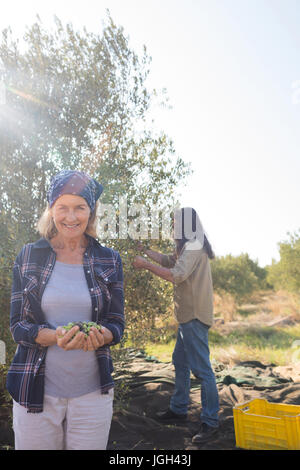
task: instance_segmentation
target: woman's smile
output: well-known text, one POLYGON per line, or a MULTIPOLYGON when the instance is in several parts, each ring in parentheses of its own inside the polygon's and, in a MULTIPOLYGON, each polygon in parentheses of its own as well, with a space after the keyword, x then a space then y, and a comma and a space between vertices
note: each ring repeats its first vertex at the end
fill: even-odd
POLYGON ((63 223, 61 224, 69 230, 74 230, 81 225, 79 223, 77 224, 69 224, 63 223))

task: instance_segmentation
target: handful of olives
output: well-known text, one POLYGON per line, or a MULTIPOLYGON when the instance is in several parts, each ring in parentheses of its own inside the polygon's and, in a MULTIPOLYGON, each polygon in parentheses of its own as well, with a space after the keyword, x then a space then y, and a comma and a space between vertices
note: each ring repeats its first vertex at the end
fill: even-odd
POLYGON ((77 322, 69 322, 68 325, 62 326, 62 328, 68 331, 75 326, 79 326, 79 330, 75 333, 74 337, 79 331, 81 331, 85 333, 85 337, 88 337, 90 331, 93 326, 101 332, 102 328, 101 325, 98 324, 94 322, 79 321, 77 322))

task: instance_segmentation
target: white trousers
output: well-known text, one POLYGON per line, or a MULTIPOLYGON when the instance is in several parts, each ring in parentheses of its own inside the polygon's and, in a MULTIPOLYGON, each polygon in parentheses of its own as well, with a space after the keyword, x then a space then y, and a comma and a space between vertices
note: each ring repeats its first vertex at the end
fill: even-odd
POLYGON ((59 398, 46 395, 44 397, 43 413, 28 413, 26 408, 20 405, 13 399, 13 427, 15 438, 15 450, 105 450, 106 448, 112 419, 114 390, 112 387, 107 394, 102 394, 98 391, 74 398, 59 398))

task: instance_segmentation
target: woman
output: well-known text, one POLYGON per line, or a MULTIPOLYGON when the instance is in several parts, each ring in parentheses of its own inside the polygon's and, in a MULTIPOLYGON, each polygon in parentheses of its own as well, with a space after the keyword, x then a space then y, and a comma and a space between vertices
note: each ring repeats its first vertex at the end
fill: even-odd
POLYGON ((124 329, 123 275, 121 258, 118 252, 103 246, 96 239, 96 221, 97 202, 103 190, 102 185, 88 175, 78 171, 64 170, 52 179, 47 195, 48 205, 38 224, 38 229, 42 237, 37 242, 25 244, 16 259, 13 271, 10 323, 11 334, 18 346, 7 376, 7 387, 13 399, 13 424, 16 450, 55 450, 59 449, 74 450, 100 450, 106 448, 111 423, 114 385, 111 375, 113 368, 109 347, 120 342, 124 329), (69 330, 61 328, 69 323, 91 321, 101 325, 101 331, 93 326, 87 338, 77 325, 69 330))
POLYGON ((181 421, 186 419, 188 410, 191 372, 201 381, 201 401, 202 405, 201 418, 201 429, 193 438, 193 443, 200 443, 207 440, 216 433, 219 423, 218 416, 219 404, 218 393, 214 373, 210 364, 208 340, 208 331, 213 322, 213 287, 209 260, 214 257, 210 244, 203 232, 200 220, 195 210, 191 208, 183 208, 175 213, 174 237, 176 245, 176 250, 174 254, 169 256, 144 248, 141 244, 138 248, 150 258, 161 265, 154 264, 139 255, 134 259, 133 266, 137 269, 146 269, 165 280, 172 282, 174 286, 175 317, 179 323, 177 339, 172 358, 175 369, 175 388, 167 411, 158 413, 157 417, 164 422, 181 421))

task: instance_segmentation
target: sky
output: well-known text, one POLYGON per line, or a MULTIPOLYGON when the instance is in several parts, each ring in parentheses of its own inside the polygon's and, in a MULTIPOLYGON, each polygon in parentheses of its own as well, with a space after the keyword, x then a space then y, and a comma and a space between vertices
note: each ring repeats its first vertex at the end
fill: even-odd
POLYGON ((288 233, 293 233, 300 229, 300 186, 299 182, 300 168, 299 150, 300 146, 300 2, 296 0, 180 0, 86 0, 82 2, 77 0, 25 1, 10 0, 6 5, 1 7, 0 30, 10 26, 14 35, 22 40, 26 27, 35 22, 37 13, 45 27, 54 28, 53 14, 64 23, 72 23, 75 28, 82 30, 84 26, 90 31, 101 34, 107 8, 117 26, 122 26, 131 46, 137 53, 141 53, 144 44, 152 58, 148 88, 166 89, 171 108, 155 108, 153 117, 158 131, 163 130, 173 140, 176 154, 191 165, 194 174, 188 178, 186 186, 179 188, 181 205, 195 208, 217 256, 247 254, 262 267, 280 259, 278 243, 288 239, 288 233))

